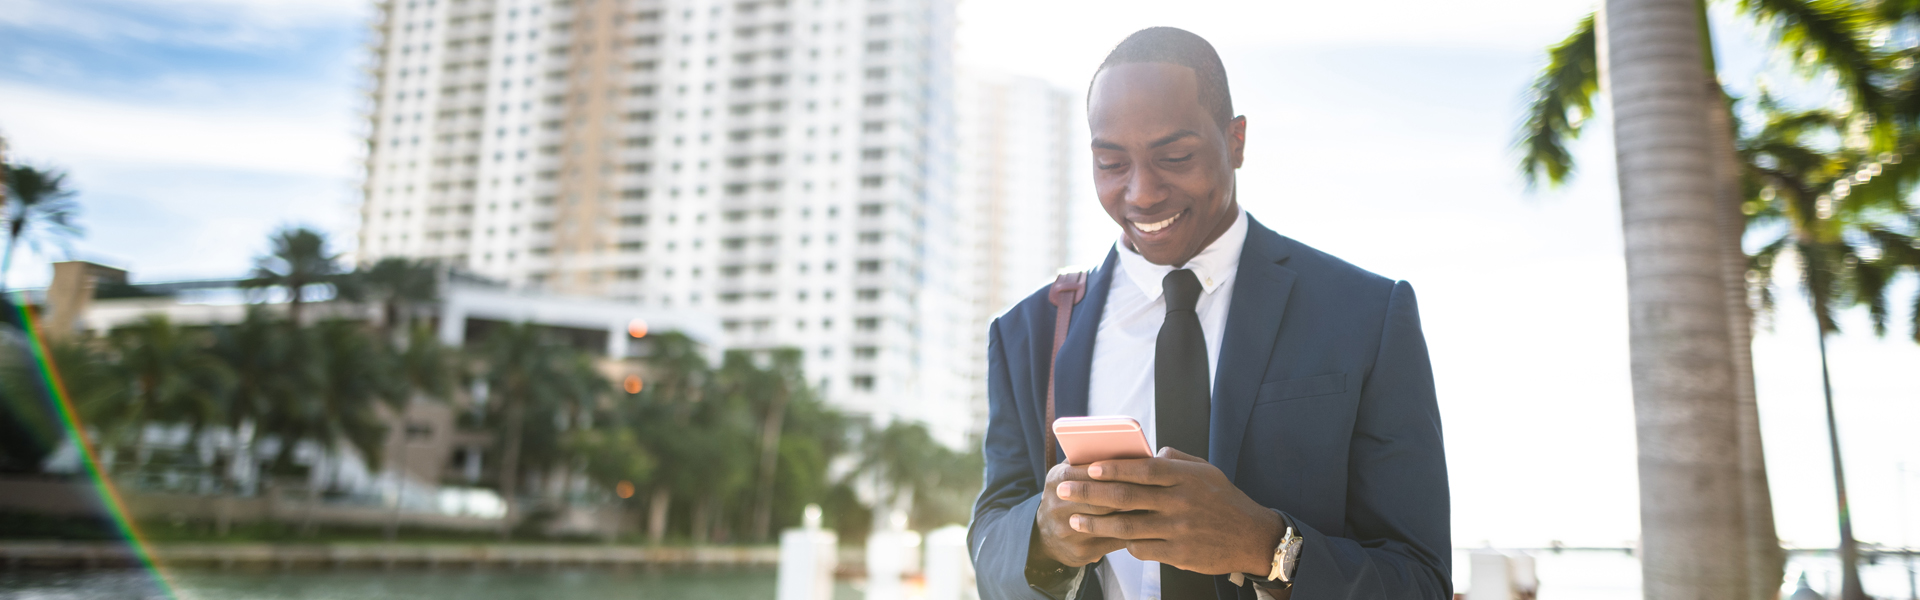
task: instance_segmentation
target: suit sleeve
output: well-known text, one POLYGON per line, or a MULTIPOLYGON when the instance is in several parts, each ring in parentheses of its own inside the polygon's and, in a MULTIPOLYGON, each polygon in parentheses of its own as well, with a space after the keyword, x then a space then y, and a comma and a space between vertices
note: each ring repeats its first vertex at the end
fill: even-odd
POLYGON ((997 319, 990 327, 988 355, 988 385, 989 421, 983 445, 985 468, 982 491, 974 508, 973 520, 968 532, 969 549, 974 565, 981 600, 1050 600, 1050 596, 1030 586, 1025 575, 1029 544, 1040 499, 1040 488, 1033 475, 1035 461, 1028 447, 1028 437, 1016 402, 1000 327, 997 319))
POLYGON ((1407 282, 1397 282, 1392 289, 1375 364, 1364 380, 1350 447, 1345 532, 1320 532, 1289 516, 1305 539, 1294 577, 1293 598, 1316 599, 1446 600, 1452 598, 1449 491, 1435 387, 1413 290, 1407 282))

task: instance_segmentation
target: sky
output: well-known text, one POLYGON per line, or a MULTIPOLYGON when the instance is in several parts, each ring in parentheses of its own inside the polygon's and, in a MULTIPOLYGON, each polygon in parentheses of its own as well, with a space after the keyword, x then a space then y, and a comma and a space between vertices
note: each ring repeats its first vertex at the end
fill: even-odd
MULTIPOLYGON (((1089 0, 962 0, 958 58, 967 67, 1040 77, 1078 95, 1108 48, 1133 30, 1152 25, 1178 25, 1207 37, 1220 49, 1231 80, 1235 109, 1249 119, 1247 162, 1239 173, 1240 201, 1263 224, 1385 276, 1410 281, 1417 291, 1440 394, 1452 488, 1454 540, 1457 546, 1623 545, 1638 536, 1635 446, 1628 370, 1625 281, 1608 121, 1602 113, 1575 148, 1581 172, 1567 189, 1529 192, 1515 173, 1511 142, 1529 80, 1544 61, 1544 50, 1596 6, 1591 0, 1382 0, 1370 3, 1089 0)), ((355 231, 369 3, 340 0, 0 0, 0 126, 18 159, 68 169, 85 211, 86 236, 73 244, 71 256, 128 267, 137 281, 237 276, 247 269, 273 229, 295 223, 322 227, 350 257, 355 231)), ((1920 474, 1899 475, 1902 462, 1920 472, 1920 448, 1902 442, 1920 422, 1920 380, 1904 375, 1920 351, 1897 327, 1891 340, 1874 339, 1861 314, 1849 314, 1831 348, 1837 410, 1858 538, 1895 545, 1903 541, 1902 517, 1920 520, 1920 474)), ((1753 348, 1779 534, 1791 546, 1830 546, 1838 539, 1813 326, 1790 292, 1753 348)), ((1737 92, 1750 93, 1758 77, 1791 78, 1764 49, 1766 34, 1716 10, 1723 77, 1737 92)), ((1117 233, 1082 184, 1074 257, 1096 263, 1117 233)), ((43 285, 50 273, 43 257, 20 258, 10 285, 43 285)))

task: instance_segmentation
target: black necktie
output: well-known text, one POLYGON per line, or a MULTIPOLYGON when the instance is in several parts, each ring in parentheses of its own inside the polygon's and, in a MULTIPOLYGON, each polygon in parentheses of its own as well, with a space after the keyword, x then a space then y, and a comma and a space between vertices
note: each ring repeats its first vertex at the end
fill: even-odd
MULTIPOLYGON (((1195 308, 1202 288, 1192 270, 1177 269, 1163 277, 1163 292, 1166 303, 1165 319, 1156 339, 1155 364, 1155 423, 1158 445, 1171 447, 1204 460, 1208 458, 1210 400, 1208 354, 1204 335, 1195 308)), ((1166 600, 1203 600, 1215 597, 1213 577, 1179 569, 1163 564, 1161 568, 1161 599, 1166 600)))

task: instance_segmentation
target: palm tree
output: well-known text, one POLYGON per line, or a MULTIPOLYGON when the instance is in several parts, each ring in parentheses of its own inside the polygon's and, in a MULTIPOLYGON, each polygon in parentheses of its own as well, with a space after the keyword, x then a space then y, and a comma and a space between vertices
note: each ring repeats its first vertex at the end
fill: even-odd
POLYGON ((381 330, 391 335, 394 331, 406 331, 414 310, 418 305, 434 301, 438 296, 438 272, 433 263, 426 261, 413 261, 397 257, 387 257, 355 273, 359 286, 380 302, 382 310, 381 330))
POLYGON ((210 351, 207 335, 175 326, 163 315, 150 315, 133 325, 113 332, 111 342, 120 370, 132 386, 124 404, 99 406, 92 422, 105 429, 107 440, 116 445, 129 444, 143 450, 142 438, 147 425, 156 422, 186 423, 192 426, 194 438, 207 426, 222 421, 222 401, 232 384, 232 371, 210 351))
POLYGON ((382 402, 390 407, 404 401, 407 393, 390 354, 357 324, 343 321, 327 321, 308 328, 285 327, 287 379, 274 385, 288 394, 262 417, 261 432, 278 440, 278 450, 271 464, 274 472, 285 474, 295 472, 294 455, 303 444, 314 444, 326 450, 338 450, 343 443, 353 448, 376 469, 381 461, 386 425, 378 407, 382 402))
POLYGON ((4 190, 0 190, 0 223, 4 223, 8 236, 5 252, 0 258, 0 293, 4 292, 14 253, 21 241, 25 240, 30 247, 38 248, 41 240, 35 234, 57 239, 78 235, 79 229, 74 221, 77 211, 75 192, 66 186, 66 173, 57 169, 43 169, 25 165, 0 165, 0 175, 4 175, 4 190))
MULTIPOLYGON (((545 414, 571 406, 593 406, 598 396, 611 390, 611 383, 594 371, 589 358, 581 351, 556 343, 537 326, 530 324, 509 324, 490 332, 483 344, 485 371, 490 393, 499 397, 500 427, 502 446, 499 480, 500 493, 507 503, 508 513, 501 532, 502 540, 510 539, 513 525, 520 518, 519 485, 529 430, 526 414, 530 410, 545 414)), ((556 435, 542 435, 554 447, 560 445, 556 435)), ((558 452, 546 452, 550 458, 558 452)), ((551 419, 541 424, 551 426, 551 419)))
MULTIPOLYGON (((296 346, 305 336, 270 318, 259 306, 249 307, 243 320, 236 324, 219 326, 214 329, 213 353, 233 371, 234 383, 225 401, 225 425, 235 440, 220 472, 231 478, 236 476, 235 469, 244 467, 257 474, 258 468, 251 459, 254 443, 264 419, 279 407, 292 406, 315 377, 307 376, 314 366, 295 362, 296 346)), ((252 482, 253 477, 247 475, 229 483, 252 482)))
MULTIPOLYGON (((1715 190, 1718 201, 1723 297, 1728 314, 1734 390, 1738 409, 1743 503, 1752 597, 1758 600, 1776 598, 1786 558, 1776 536, 1753 384, 1751 349, 1753 313, 1748 301, 1746 258, 1741 246, 1745 220, 1740 213, 1739 160, 1735 152, 1736 127, 1726 94, 1716 78, 1711 40, 1707 39, 1705 0, 1697 3, 1706 73, 1703 83, 1712 99, 1705 116, 1713 141, 1715 190)), ((1599 90, 1599 49, 1595 15, 1589 15, 1563 40, 1548 49, 1549 63, 1532 86, 1532 101, 1520 132, 1521 170, 1529 184, 1563 185, 1572 177, 1575 164, 1565 144, 1579 135, 1586 121, 1594 114, 1593 99, 1599 90)), ((1887 61, 1875 55, 1864 40, 1865 14, 1847 4, 1804 0, 1741 0, 1736 7, 1741 14, 1773 29, 1776 44, 1800 63, 1835 75, 1858 109, 1867 114, 1884 114, 1891 106, 1886 94, 1873 85, 1878 68, 1887 61)))
POLYGON ((1726 508, 1744 506, 1738 415, 1722 253, 1727 251, 1716 190, 1714 136, 1705 117, 1720 103, 1701 83, 1708 81, 1702 8, 1697 0, 1607 0, 1600 33, 1605 40, 1608 86, 1612 99, 1628 283, 1631 362, 1638 446, 1643 563, 1663 567, 1646 571, 1642 591, 1649 599, 1752 598, 1745 512, 1726 508))
POLYGON ((888 506, 902 506, 911 510, 911 521, 924 526, 937 526, 966 519, 968 507, 980 488, 984 459, 977 451, 966 453, 953 451, 934 440, 924 424, 896 421, 881 429, 868 431, 859 444, 859 462, 849 477, 873 477, 885 491, 876 502, 875 519, 885 519, 888 506))
POLYGON ((1839 332, 1834 312, 1850 304, 1867 304, 1878 334, 1885 335, 1887 283, 1898 267, 1915 265, 1914 237, 1883 225, 1913 218, 1905 200, 1915 168, 1898 163, 1885 163, 1870 148, 1847 147, 1850 120, 1844 115, 1822 110, 1788 111, 1765 97, 1760 99, 1767 121, 1742 147, 1751 198, 1746 205, 1756 228, 1773 236, 1753 257, 1753 272, 1761 285, 1763 307, 1773 307, 1771 284, 1778 258, 1789 253, 1796 257, 1797 275, 1817 324, 1825 407, 1839 516, 1843 598, 1865 598, 1858 575, 1858 547, 1852 531, 1848 498, 1837 432, 1826 344, 1827 336, 1839 332), (1841 147, 1822 147, 1823 140, 1843 140, 1841 147))
POLYGON ((271 239, 272 249, 268 255, 257 258, 253 276, 240 285, 249 288, 280 287, 286 289, 288 298, 288 319, 297 325, 302 323, 301 316, 307 286, 336 282, 340 273, 337 254, 329 254, 326 236, 312 229, 304 227, 289 227, 276 232, 271 239))
POLYGON ((763 369, 756 365, 752 351, 729 351, 724 358, 718 377, 722 393, 736 397, 759 415, 759 462, 754 494, 755 500, 752 516, 752 535, 754 540, 765 541, 770 537, 782 431, 788 406, 796 396, 809 393, 802 368, 803 352, 793 348, 783 348, 767 352, 768 367, 763 369))

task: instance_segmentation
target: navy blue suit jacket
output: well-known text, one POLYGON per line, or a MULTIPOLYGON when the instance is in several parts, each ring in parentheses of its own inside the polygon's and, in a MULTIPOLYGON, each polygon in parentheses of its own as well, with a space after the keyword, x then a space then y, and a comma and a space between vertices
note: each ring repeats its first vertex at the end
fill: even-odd
MULTIPOLYGON (((1292 595, 1293 599, 1451 599, 1449 494, 1435 390, 1413 291, 1407 283, 1386 279, 1276 233, 1250 218, 1249 231, 1239 264, 1215 378, 1210 425, 1209 460, 1256 502, 1284 513, 1306 537, 1292 595)), ((1043 287, 994 321, 989 336, 989 426, 984 440, 985 480, 969 532, 969 544, 983 600, 1041 600, 1048 596, 1029 586, 1023 571, 1046 473, 1042 437, 1048 368, 1056 312, 1043 287)), ((1075 309, 1057 364, 1056 412, 1061 416, 1086 416, 1094 339, 1118 262, 1112 252, 1090 275, 1086 297, 1075 309)), ((1254 599, 1252 586, 1235 589, 1224 575, 1215 581, 1220 598, 1254 599)), ((1089 572, 1078 597, 1091 600, 1103 597, 1094 572, 1089 572)))

